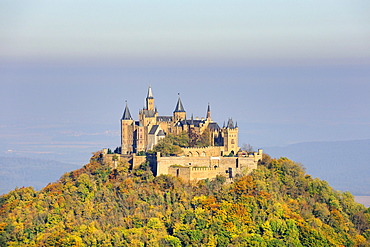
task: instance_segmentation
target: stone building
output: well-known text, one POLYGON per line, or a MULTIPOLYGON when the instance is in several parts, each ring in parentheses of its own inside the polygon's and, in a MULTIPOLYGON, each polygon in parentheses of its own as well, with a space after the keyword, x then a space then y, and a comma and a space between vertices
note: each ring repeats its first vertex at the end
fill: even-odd
POLYGON ((219 156, 227 155, 231 153, 235 154, 239 151, 238 142, 238 127, 231 118, 221 129, 218 124, 212 120, 210 105, 208 104, 207 110, 205 118, 198 119, 188 118, 180 97, 178 99, 172 116, 165 116, 159 115, 158 111, 155 105, 152 89, 153 88, 149 87, 146 99, 146 104, 144 108, 139 111, 139 120, 136 121, 133 119, 127 104, 124 110, 121 120, 121 154, 129 154, 152 150, 159 140, 163 138, 168 134, 178 135, 182 132, 193 132, 198 135, 205 133, 209 134, 210 146, 218 146, 220 151, 219 156))
POLYGON ((263 152, 260 148, 257 152, 249 152, 241 150, 238 145, 238 127, 231 118, 221 128, 217 123, 212 120, 210 105, 208 105, 205 117, 200 119, 188 118, 180 97, 178 99, 172 116, 160 116, 155 105, 153 93, 151 87, 149 87, 146 99, 146 104, 144 108, 139 111, 139 116, 138 120, 134 120, 126 103, 121 122, 121 141, 120 154, 107 154, 106 150, 103 150, 104 159, 113 160, 116 166, 118 160, 128 160, 134 168, 145 162, 149 162, 154 175, 169 174, 179 177, 186 181, 196 180, 209 178, 212 179, 219 175, 225 176, 231 179, 237 175, 247 174, 257 167, 258 162, 262 157, 263 152), (148 154, 158 142, 169 134, 177 135, 183 132, 190 134, 195 132, 197 135, 208 134, 209 145, 205 147, 183 147, 181 154, 177 156, 163 157, 160 153, 148 154))

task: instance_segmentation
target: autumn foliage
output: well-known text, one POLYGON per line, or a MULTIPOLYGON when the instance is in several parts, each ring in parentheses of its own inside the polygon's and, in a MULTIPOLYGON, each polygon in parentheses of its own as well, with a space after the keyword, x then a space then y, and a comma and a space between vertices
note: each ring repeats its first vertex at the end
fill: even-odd
POLYGON ((258 169, 249 176, 236 178, 233 183, 227 183, 225 177, 218 177, 213 180, 203 180, 196 183, 185 183, 174 177, 161 175, 155 178, 147 164, 142 164, 138 169, 129 170, 129 164, 122 164, 115 170, 100 160, 96 153, 87 165, 78 170, 64 174, 59 181, 50 184, 40 191, 34 191, 31 187, 17 189, 0 197, 0 246, 370 246, 370 210, 354 202, 352 194, 335 191, 324 181, 307 175, 302 167, 286 158, 274 159, 265 156, 258 169))

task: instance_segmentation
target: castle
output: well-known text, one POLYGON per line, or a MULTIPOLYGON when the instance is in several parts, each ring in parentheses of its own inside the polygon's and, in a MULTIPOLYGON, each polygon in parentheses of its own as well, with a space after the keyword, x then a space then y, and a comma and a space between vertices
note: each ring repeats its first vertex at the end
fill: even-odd
MULTIPOLYGON (((211 119, 211 111, 209 103, 204 118, 187 118, 185 109, 179 96, 172 116, 160 116, 154 102, 154 98, 152 88, 148 87, 145 107, 139 111, 139 120, 134 120, 126 103, 121 122, 121 142, 119 159, 127 158, 134 167, 139 165, 143 162, 148 161, 155 176, 162 174, 170 174, 181 178, 187 181, 210 178, 214 178, 218 175, 226 176, 232 179, 237 174, 241 175, 249 172, 257 168, 257 163, 262 157, 262 150, 260 149, 256 152, 249 152, 241 150, 238 144, 238 126, 230 118, 222 128, 215 122, 211 119), (188 146, 181 148, 181 155, 165 157, 159 153, 152 155, 148 154, 160 141, 168 135, 179 135, 186 133, 190 138, 190 140, 196 140, 188 146), (206 145, 195 145, 195 141, 202 137, 206 140, 206 145)), ((105 149, 104 154, 105 158, 112 159, 112 154, 107 154, 105 149)))

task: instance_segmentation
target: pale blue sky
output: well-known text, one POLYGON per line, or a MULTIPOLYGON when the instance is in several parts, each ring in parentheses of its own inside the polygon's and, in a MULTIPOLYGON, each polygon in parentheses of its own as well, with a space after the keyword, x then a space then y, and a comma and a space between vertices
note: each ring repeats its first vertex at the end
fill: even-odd
POLYGON ((211 103, 213 118, 221 124, 230 116, 239 122, 241 143, 249 143, 257 148, 309 141, 324 141, 370 139, 370 1, 150 1, 29 1, 5 0, 0 3, 0 154, 32 155, 72 162, 87 160, 90 153, 104 147, 114 148, 119 145, 119 122, 124 106, 124 101, 128 100, 132 115, 137 116, 138 111, 143 105, 148 85, 152 84, 157 106, 161 115, 171 115, 180 91, 187 113, 202 117, 205 113, 207 102, 211 103))
POLYGON ((63 59, 92 59, 110 61, 114 59, 124 60, 129 64, 139 63, 190 64, 235 64, 291 61, 296 62, 326 60, 367 59, 370 55, 370 16, 370 5, 369 1, 208 1, 46 1, 22 1, 12 0, 0 2, 0 56, 4 59, 50 59, 54 60, 63 59))

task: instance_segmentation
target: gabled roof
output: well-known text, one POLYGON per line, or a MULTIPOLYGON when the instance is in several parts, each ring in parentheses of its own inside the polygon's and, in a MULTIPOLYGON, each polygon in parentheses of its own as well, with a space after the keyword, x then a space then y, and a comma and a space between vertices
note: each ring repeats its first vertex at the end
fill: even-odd
POLYGON ((156 135, 159 136, 165 136, 165 134, 163 130, 159 130, 158 134, 156 135))
POLYGON ((174 111, 175 112, 185 112, 185 110, 182 104, 180 97, 179 96, 176 107, 174 111))
POLYGON ((126 102, 126 106, 122 117, 122 120, 132 120, 132 117, 129 110, 127 103, 126 102))
POLYGON ((153 125, 149 133, 150 134, 154 135, 159 127, 159 125, 153 125))

